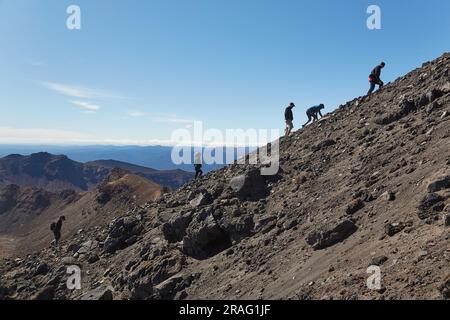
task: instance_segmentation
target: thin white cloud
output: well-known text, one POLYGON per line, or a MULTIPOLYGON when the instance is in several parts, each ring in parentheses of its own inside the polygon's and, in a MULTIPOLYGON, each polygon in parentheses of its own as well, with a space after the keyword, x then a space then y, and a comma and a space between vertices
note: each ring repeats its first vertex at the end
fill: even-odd
POLYGON ((195 121, 190 119, 185 119, 177 117, 155 117, 157 118, 153 118, 153 121, 161 123, 176 124, 191 124, 195 121))
POLYGON ((80 101, 70 101, 72 104, 82 109, 91 113, 95 112, 101 109, 101 107, 97 105, 89 103, 90 102, 80 101))
POLYGON ((30 60, 29 59, 28 64, 34 67, 40 67, 45 66, 45 63, 41 61, 38 61, 30 60))
POLYGON ((75 98, 88 99, 125 99, 121 96, 113 93, 102 90, 95 89, 83 87, 69 85, 51 82, 43 82, 42 85, 46 88, 53 91, 63 95, 75 98))
POLYGON ((133 117, 140 117, 145 116, 145 113, 138 111, 129 111, 128 114, 128 116, 133 117))
POLYGON ((93 138, 89 135, 70 131, 50 129, 38 128, 24 128, 4 127, 0 127, 0 143, 50 143, 67 142, 83 140, 93 138))

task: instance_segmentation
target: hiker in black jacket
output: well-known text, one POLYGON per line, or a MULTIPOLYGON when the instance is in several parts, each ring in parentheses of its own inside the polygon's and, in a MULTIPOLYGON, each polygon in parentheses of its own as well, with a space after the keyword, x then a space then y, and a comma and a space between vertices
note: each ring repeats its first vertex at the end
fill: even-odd
POLYGON ((58 246, 59 241, 61 237, 61 232, 63 221, 65 221, 65 217, 63 216, 61 216, 57 222, 53 222, 50 227, 50 228, 54 235, 55 239, 54 244, 55 242, 55 246, 58 246))
POLYGON ((288 107, 285 110, 285 122, 286 120, 285 136, 287 137, 291 134, 293 127, 294 129, 293 121, 294 119, 292 110, 295 106, 295 104, 294 103, 290 103, 288 107))
POLYGON ((385 63, 383 61, 382 63, 373 69, 369 77, 370 87, 370 88, 367 95, 370 96, 374 90, 376 85, 379 85, 379 88, 382 88, 384 84, 383 81, 382 82, 380 78, 381 74, 381 70, 385 67, 385 63))
POLYGON ((308 121, 302 126, 304 127, 310 123, 311 121, 316 122, 314 121, 318 121, 318 116, 323 117, 322 113, 320 112, 325 108, 324 104, 320 104, 320 105, 309 108, 306 113, 308 118, 308 121))

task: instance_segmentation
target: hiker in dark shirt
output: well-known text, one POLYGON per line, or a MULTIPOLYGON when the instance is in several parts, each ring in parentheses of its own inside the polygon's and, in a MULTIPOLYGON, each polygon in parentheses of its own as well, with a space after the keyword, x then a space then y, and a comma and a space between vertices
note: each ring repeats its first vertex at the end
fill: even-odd
POLYGON ((292 110, 295 106, 295 104, 294 103, 290 103, 290 104, 285 110, 285 122, 286 120, 285 136, 287 137, 291 134, 293 127, 294 129, 293 121, 294 119, 292 110))
POLYGON ((382 88, 384 84, 381 80, 380 78, 382 69, 385 67, 385 63, 383 61, 382 63, 373 69, 369 77, 370 87, 370 88, 367 95, 370 96, 373 92, 375 89, 376 85, 378 85, 380 89, 382 88))
POLYGON ((306 113, 308 118, 307 124, 306 122, 303 126, 304 127, 306 127, 311 121, 316 122, 314 121, 318 121, 318 116, 323 117, 322 113, 320 112, 325 108, 324 104, 320 104, 320 105, 309 108, 306 113))
POLYGON ((65 216, 61 216, 57 222, 53 222, 50 227, 50 228, 54 235, 55 241, 54 239, 55 246, 58 246, 59 241, 61 237, 61 231, 63 223, 64 220, 65 222, 65 216))

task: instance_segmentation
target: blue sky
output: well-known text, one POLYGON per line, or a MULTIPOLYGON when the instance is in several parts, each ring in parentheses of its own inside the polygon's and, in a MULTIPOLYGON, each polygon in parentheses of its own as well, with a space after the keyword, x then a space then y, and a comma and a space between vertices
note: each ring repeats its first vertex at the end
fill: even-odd
POLYGON ((309 106, 324 102, 329 112, 342 103, 368 91, 367 77, 371 69, 383 59, 387 64, 382 77, 385 82, 392 80, 449 50, 450 18, 450 2, 446 0, 372 0, 334 1, 330 0, 119 0, 0 0, 0 143, 113 144, 155 144, 168 142, 174 129, 190 125, 192 120, 203 121, 206 128, 228 129, 241 128, 283 128, 283 108, 293 100, 296 104, 296 128, 305 120, 304 111, 309 106), (82 30, 66 29, 66 8, 72 4, 80 5, 82 15, 82 30), (380 5, 382 12, 382 30, 367 30, 367 8, 371 4, 380 5))

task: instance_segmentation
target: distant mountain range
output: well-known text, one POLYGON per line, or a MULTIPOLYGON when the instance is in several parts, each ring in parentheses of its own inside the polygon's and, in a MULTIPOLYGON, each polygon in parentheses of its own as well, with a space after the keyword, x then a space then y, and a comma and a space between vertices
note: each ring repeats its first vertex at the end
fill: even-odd
POLYGON ((160 185, 174 189, 180 187, 192 178, 194 174, 180 170, 168 170, 162 171, 112 160, 97 161, 86 163, 77 162, 70 159, 64 155, 55 155, 45 152, 41 152, 25 156, 17 154, 12 154, 0 159, 0 187, 14 184, 23 187, 32 187, 44 189, 48 191, 60 191, 68 189, 72 189, 76 191, 88 191, 103 181, 114 168, 119 168, 152 181, 160 185))
MULTIPOLYGON (((17 154, 28 155, 43 151, 53 154, 63 154, 73 160, 84 163, 104 159, 108 159, 161 170, 170 170, 179 169, 191 172, 195 171, 192 164, 185 164, 177 165, 173 163, 171 156, 173 147, 167 146, 147 146, 143 147, 137 146, 60 146, 38 145, 0 145, 0 158, 12 154, 17 154)), ((237 159, 237 150, 241 153, 247 153, 255 148, 223 148, 224 155, 226 151, 232 151, 235 155, 237 159)), ((205 164, 203 168, 204 173, 222 168, 225 165, 219 164, 209 165, 205 164)), ((190 150, 193 159, 194 150, 190 150)), ((211 149, 206 150, 211 152, 211 149)))

